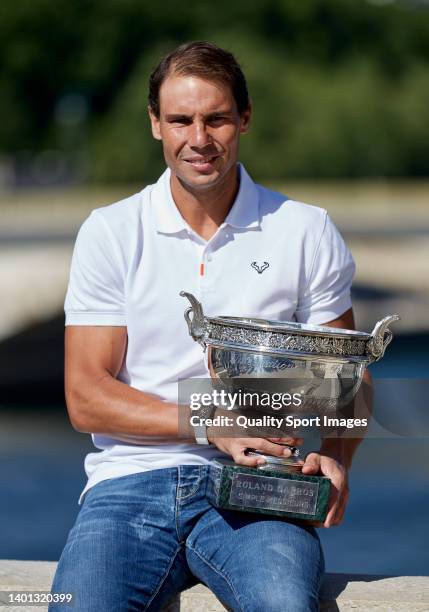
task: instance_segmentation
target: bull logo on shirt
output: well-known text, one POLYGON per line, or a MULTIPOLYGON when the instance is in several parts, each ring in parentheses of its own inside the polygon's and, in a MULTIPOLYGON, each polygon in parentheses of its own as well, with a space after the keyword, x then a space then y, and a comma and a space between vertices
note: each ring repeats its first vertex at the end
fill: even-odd
POLYGON ((269 263, 265 261, 264 261, 262 265, 258 265, 256 261, 251 262, 251 266, 259 273, 257 274, 262 274, 263 271, 269 267, 269 263))

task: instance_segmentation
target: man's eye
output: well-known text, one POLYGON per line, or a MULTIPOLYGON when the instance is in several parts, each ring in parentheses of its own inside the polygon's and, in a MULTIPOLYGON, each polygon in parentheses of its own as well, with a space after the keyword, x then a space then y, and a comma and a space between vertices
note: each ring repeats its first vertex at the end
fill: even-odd
POLYGON ((171 125, 177 126, 186 125, 188 123, 185 118, 178 117, 177 119, 169 119, 168 122, 171 125))
POLYGON ((217 116, 210 118, 209 123, 214 124, 221 124, 226 121, 226 118, 222 116, 217 116))

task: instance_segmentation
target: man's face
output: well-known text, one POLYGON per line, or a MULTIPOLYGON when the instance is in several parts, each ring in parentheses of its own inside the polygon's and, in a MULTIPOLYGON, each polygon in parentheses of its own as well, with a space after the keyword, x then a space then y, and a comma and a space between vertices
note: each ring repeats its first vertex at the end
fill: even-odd
POLYGON ((240 134, 247 132, 250 118, 250 109, 239 115, 233 93, 228 86, 218 82, 204 80, 198 77, 177 75, 173 73, 163 83, 160 89, 160 115, 159 119, 150 112, 153 136, 158 140, 162 140, 165 160, 172 172, 180 181, 193 190, 206 190, 217 185, 229 176, 237 161, 240 134))

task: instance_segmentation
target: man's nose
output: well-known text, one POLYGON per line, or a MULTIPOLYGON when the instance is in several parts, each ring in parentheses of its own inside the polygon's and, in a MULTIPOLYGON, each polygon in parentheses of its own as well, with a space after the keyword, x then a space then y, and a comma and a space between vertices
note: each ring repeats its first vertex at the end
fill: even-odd
POLYGON ((189 145, 192 147, 200 148, 205 146, 211 142, 211 138, 208 132, 207 127, 203 121, 199 121, 193 123, 190 130, 189 139, 189 145))

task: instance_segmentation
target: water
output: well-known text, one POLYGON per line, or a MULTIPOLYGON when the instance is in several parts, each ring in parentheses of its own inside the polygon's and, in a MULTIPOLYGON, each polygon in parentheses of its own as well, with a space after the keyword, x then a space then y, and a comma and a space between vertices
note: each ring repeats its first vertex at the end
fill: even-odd
MULTIPOLYGON (((428 575, 429 571, 429 516, 429 438, 382 439, 368 439, 363 442, 356 456, 350 479, 351 496, 345 520, 341 527, 318 530, 325 550, 327 571, 378 574, 428 575)), ((39 560, 57 560, 78 511, 77 499, 85 481, 83 463, 84 455, 92 449, 89 436, 74 432, 68 423, 63 405, 49 410, 4 409, 0 414, 0 558, 39 560)), ((426 376, 429 369, 428 336, 396 338, 387 357, 373 368, 375 377, 402 376, 426 376)), ((412 418, 413 406, 404 406, 412 418)))
POLYGON ((52 411, 35 413, 21 410, 17 412, 4 411, 1 416, 0 447, 0 558, 38 560, 57 560, 61 552, 66 536, 74 521, 78 511, 77 500, 86 480, 83 468, 84 455, 92 448, 89 436, 74 432, 66 419, 65 407, 59 406, 56 414, 52 411))
POLYGON ((429 574, 429 550, 427 546, 429 539, 428 511, 429 503, 429 463, 428 440, 365 440, 358 452, 350 477, 350 499, 344 523, 340 527, 319 531, 324 547, 328 571, 376 574, 388 574, 425 575, 429 574))

